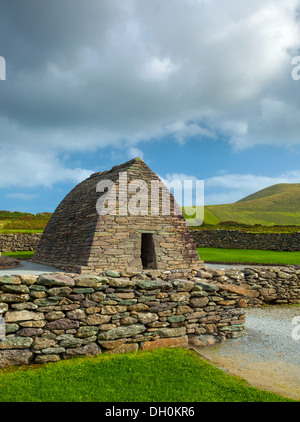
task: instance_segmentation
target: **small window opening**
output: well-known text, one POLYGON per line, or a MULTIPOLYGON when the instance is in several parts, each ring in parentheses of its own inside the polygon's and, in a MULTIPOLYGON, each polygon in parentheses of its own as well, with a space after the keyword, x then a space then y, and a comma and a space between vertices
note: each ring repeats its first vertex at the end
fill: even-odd
POLYGON ((141 252, 141 257, 143 268, 144 269, 156 269, 156 260, 154 244, 153 238, 153 234, 147 233, 142 233, 141 252))

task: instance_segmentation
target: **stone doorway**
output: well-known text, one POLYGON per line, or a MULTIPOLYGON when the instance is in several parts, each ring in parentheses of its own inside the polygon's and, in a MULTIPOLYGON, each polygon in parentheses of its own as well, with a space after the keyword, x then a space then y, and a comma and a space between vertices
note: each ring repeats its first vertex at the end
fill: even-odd
POLYGON ((154 245, 153 234, 151 233, 141 233, 141 257, 143 269, 155 269, 157 268, 156 261, 156 257, 154 245))

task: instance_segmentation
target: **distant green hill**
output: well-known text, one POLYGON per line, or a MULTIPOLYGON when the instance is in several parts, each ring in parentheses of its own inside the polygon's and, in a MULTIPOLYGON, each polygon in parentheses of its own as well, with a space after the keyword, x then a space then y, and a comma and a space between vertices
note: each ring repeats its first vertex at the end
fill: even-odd
POLYGON ((0 211, 0 233, 12 233, 25 232, 29 233, 36 232, 42 232, 51 216, 51 213, 39 213, 35 215, 30 213, 5 211, 0 211))
MULTIPOLYGON (((251 225, 259 224, 263 226, 271 226, 275 225, 282 226, 300 226, 300 183, 298 184, 277 184, 261 190, 246 197, 232 204, 216 205, 209 205, 204 207, 204 221, 205 225, 217 225, 228 222, 234 222, 238 224, 251 225)), ((41 213, 35 214, 5 211, 0 211, 0 232, 4 233, 13 232, 42 232, 52 214, 50 213, 41 213)))
POLYGON ((204 222, 208 224, 219 224, 213 222, 212 214, 215 220, 219 222, 233 221, 242 224, 248 224, 252 225, 256 224, 267 225, 300 225, 300 183, 298 184, 277 184, 261 190, 246 197, 233 204, 215 205, 205 206, 204 222))

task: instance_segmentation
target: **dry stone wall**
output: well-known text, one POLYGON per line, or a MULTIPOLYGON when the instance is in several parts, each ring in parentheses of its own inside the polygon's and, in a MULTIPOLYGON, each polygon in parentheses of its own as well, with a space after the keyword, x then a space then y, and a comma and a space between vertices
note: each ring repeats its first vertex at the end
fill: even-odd
POLYGON ((41 238, 42 233, 29 234, 23 233, 19 233, 21 234, 15 233, 17 234, 0 234, 0 252, 13 251, 31 251, 35 250, 41 238))
POLYGON ((103 353, 119 353, 163 347, 185 347, 189 344, 210 344, 242 335, 244 331, 244 310, 240 306, 241 294, 213 284, 206 278, 210 273, 189 270, 184 272, 175 271, 143 273, 118 273, 114 271, 107 271, 101 275, 84 275, 60 273, 46 274, 39 276, 24 275, 0 277, 0 313, 5 320, 6 336, 0 343, 0 367, 18 364, 41 363, 85 355, 91 355, 103 353))
POLYGON ((229 283, 231 287, 232 291, 241 291, 241 289, 248 290, 244 298, 244 306, 253 307, 258 307, 267 304, 271 305, 274 304, 278 305, 283 304, 300 304, 300 266, 294 266, 292 267, 256 267, 246 268, 240 271, 232 269, 224 271, 218 270, 219 278, 225 285, 229 283))
POLYGON ((250 306, 260 306, 264 304, 300 304, 300 269, 295 267, 272 268, 247 268, 241 271, 233 270, 215 270, 204 267, 198 270, 184 270, 137 272, 118 272, 110 270, 97 275, 83 275, 68 273, 54 273, 37 276, 31 275, 5 276, 0 277, 0 315, 5 323, 6 335, 0 342, 0 368, 12 365, 52 362, 77 356, 95 355, 102 353, 120 353, 164 347, 187 347, 212 345, 230 338, 235 338, 245 334, 245 309, 250 306))
MULTIPOLYGON (((190 230, 194 242, 197 247, 214 247, 219 248, 272 250, 289 251, 300 251, 300 233, 257 233, 243 232, 235 230, 190 230)), ((0 252, 12 251, 36 250, 43 233, 27 234, 20 233, 18 234, 4 234, 0 235, 0 252)), ((99 233, 95 234, 99 237, 99 233)))
POLYGON ((282 251, 300 251, 300 232, 294 233, 256 233, 244 232, 236 230, 191 230, 196 247, 211 247, 218 248, 241 249, 275 250, 282 251))

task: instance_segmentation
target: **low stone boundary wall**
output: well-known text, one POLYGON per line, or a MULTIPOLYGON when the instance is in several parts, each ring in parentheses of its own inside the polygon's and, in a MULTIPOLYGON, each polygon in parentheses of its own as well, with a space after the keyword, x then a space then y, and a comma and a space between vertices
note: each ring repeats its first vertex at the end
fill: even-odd
POLYGON ((244 232, 236 230, 191 230, 196 247, 213 247, 217 248, 240 249, 276 250, 279 251, 300 251, 300 231, 296 233, 256 233, 244 232))
MULTIPOLYGON (((292 267, 256 267, 246 268, 241 271, 233 269, 229 270, 218 270, 218 277, 213 277, 214 282, 217 279, 226 285, 226 282, 230 284, 232 289, 245 289, 244 305, 240 302, 241 306, 256 307, 268 304, 300 304, 300 266, 292 267)), ((242 290, 237 290, 241 292, 242 290)))
POLYGON ((37 276, 25 275, 0 277, 0 314, 5 321, 6 335, 0 343, 0 367, 18 364, 41 363, 60 360, 80 355, 93 355, 103 353, 119 353, 163 347, 187 347, 189 342, 199 345, 221 341, 244 334, 245 313, 239 302, 243 296, 222 285, 217 286, 207 281, 199 271, 175 272, 162 272, 154 271, 147 275, 142 273, 120 274, 113 271, 108 271, 100 276, 56 273, 37 276))
POLYGON ((0 234, 0 252, 4 252, 13 251, 11 252, 20 251, 24 251, 35 250, 41 238, 42 233, 27 234, 28 233, 18 233, 14 234, 0 234))
POLYGON ((245 334, 245 308, 266 304, 293 304, 300 303, 300 270, 295 267, 274 268, 247 268, 241 271, 233 270, 215 270, 204 267, 198 270, 150 271, 146 273, 119 273, 115 271, 108 271, 99 275, 82 275, 66 273, 54 273, 37 276, 31 275, 5 276, 0 277, 0 315, 5 323, 6 335, 0 342, 0 368, 12 365, 52 362, 77 356, 93 355, 103 353, 120 353, 164 347, 206 346, 245 334))
MULTIPOLYGON (((296 233, 257 233, 243 232, 236 230, 191 230, 194 241, 197 247, 210 247, 236 249, 251 249, 268 250, 291 251, 300 251, 300 232, 296 233)), ((11 251, 35 250, 41 238, 42 233, 29 234, 23 233, 18 233, 14 234, 0 234, 0 252, 11 251)))

